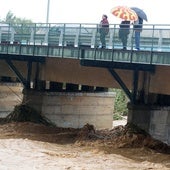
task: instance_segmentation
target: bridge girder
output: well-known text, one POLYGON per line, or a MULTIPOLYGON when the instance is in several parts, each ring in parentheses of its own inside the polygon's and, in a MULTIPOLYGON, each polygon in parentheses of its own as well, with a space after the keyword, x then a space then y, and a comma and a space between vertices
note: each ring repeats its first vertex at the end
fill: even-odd
POLYGON ((3 54, 0 54, 0 60, 5 60, 9 67, 14 73, 20 81, 24 86, 24 87, 28 89, 30 88, 30 84, 32 71, 32 64, 33 62, 40 63, 44 63, 45 61, 45 57, 34 56, 20 55, 3 54), (27 62, 27 75, 25 78, 19 69, 14 65, 13 61, 16 61, 27 62))
POLYGON ((108 70, 121 87, 129 99, 132 104, 133 102, 133 104, 137 102, 137 96, 139 77, 139 71, 141 71, 153 73, 155 72, 155 66, 150 64, 146 64, 130 63, 125 63, 109 61, 102 61, 96 60, 94 61, 86 59, 82 59, 81 58, 80 63, 82 66, 97 67, 102 67, 108 69, 108 70), (133 72, 133 88, 131 92, 121 78, 114 69, 121 69, 132 70, 133 72))

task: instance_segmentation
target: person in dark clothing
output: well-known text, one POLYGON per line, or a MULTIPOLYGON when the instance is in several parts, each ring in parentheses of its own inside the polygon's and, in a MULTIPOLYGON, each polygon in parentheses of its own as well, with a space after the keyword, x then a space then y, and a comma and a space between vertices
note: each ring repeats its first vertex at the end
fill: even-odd
POLYGON ((119 26, 120 27, 119 32, 119 37, 122 42, 123 48, 125 51, 127 48, 127 42, 128 36, 130 32, 130 21, 122 21, 119 26))
POLYGON ((106 46, 106 42, 105 38, 109 31, 109 23, 107 17, 108 19, 107 15, 104 14, 102 17, 102 21, 101 19, 99 26, 100 39, 102 46, 102 48, 105 48, 106 46))
POLYGON ((138 20, 134 22, 133 29, 134 27, 135 39, 135 48, 136 50, 140 50, 140 33, 142 32, 143 24, 143 19, 138 16, 138 20))

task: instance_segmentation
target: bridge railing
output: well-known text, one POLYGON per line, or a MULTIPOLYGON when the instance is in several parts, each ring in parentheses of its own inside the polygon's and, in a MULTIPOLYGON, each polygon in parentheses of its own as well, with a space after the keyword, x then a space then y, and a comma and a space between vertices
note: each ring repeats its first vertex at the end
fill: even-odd
MULTIPOLYGON (((33 45, 40 45, 61 46, 71 46, 78 47, 82 45, 88 46, 92 48, 100 47, 100 42, 98 28, 98 24, 36 24, 19 24, 15 25, 9 24, 0 24, 0 40, 1 44, 10 44, 33 45)), ((141 32, 141 36, 140 45, 142 50, 147 50, 154 51, 152 50, 165 51, 170 51, 170 25, 143 25, 143 31, 141 32)), ((117 49, 122 48, 121 42, 118 36, 119 24, 110 25, 108 36, 107 34, 106 39, 107 49, 112 49, 116 48, 117 49)), ((133 27, 131 24, 130 33, 128 39, 128 49, 132 49, 134 46, 134 34, 133 27)))

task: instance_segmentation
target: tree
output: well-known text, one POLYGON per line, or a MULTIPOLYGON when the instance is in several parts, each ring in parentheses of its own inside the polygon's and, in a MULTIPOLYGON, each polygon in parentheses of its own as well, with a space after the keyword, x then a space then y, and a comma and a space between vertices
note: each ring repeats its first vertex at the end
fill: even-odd
POLYGON ((30 34, 30 26, 34 27, 35 25, 36 24, 32 24, 34 23, 30 20, 23 18, 16 17, 11 11, 9 11, 6 16, 5 19, 0 22, 2 22, 7 24, 11 24, 9 25, 14 28, 15 32, 23 34, 26 33, 30 34))
POLYGON ((11 11, 9 11, 6 16, 4 21, 2 22, 9 23, 10 23, 14 21, 16 17, 15 17, 11 11))
POLYGON ((10 24, 16 24, 14 25, 19 24, 20 24, 23 23, 21 24, 28 23, 32 23, 32 21, 24 18, 19 18, 14 15, 11 11, 9 11, 6 16, 4 20, 2 20, 2 22, 10 24))

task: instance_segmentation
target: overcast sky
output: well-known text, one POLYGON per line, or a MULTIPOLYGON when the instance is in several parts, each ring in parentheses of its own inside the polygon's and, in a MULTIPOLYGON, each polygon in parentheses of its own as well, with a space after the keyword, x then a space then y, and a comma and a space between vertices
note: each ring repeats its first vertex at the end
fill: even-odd
MULTIPOLYGON (((170 9, 168 3, 167 5, 168 0, 160 0, 162 1, 154 0, 50 0, 49 22, 54 23, 98 23, 101 19, 102 14, 107 14, 110 23, 112 24, 121 22, 119 21, 121 20, 117 18, 110 13, 112 8, 118 5, 125 5, 130 7, 135 6, 140 8, 144 10, 147 14, 148 18, 148 22, 145 24, 170 24, 169 11, 170 9)), ((38 22, 45 23, 47 14, 47 4, 48 0, 0 0, 0 19, 4 19, 8 11, 10 11, 17 17, 23 18, 30 19, 34 22, 38 22)))

